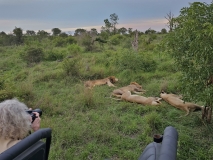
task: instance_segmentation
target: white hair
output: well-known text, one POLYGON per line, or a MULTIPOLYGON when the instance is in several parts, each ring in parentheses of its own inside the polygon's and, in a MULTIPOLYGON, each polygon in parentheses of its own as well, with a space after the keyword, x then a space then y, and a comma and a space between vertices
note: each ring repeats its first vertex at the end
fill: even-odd
POLYGON ((31 128, 30 116, 25 110, 29 108, 24 104, 25 103, 19 102, 15 97, 14 99, 8 100, 6 100, 0 103, 0 136, 4 137, 6 139, 12 139, 16 140, 25 138, 29 132, 31 128))

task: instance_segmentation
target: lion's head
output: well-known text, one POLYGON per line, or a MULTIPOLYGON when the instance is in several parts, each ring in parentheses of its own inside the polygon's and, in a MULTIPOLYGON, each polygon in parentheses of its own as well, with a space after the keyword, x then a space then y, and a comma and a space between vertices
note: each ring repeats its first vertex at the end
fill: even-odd
POLYGON ((130 85, 135 85, 137 88, 142 89, 142 86, 140 85, 136 82, 131 82, 130 85))
POLYGON ((107 78, 109 79, 111 83, 114 83, 118 81, 118 80, 115 76, 111 76, 107 78))

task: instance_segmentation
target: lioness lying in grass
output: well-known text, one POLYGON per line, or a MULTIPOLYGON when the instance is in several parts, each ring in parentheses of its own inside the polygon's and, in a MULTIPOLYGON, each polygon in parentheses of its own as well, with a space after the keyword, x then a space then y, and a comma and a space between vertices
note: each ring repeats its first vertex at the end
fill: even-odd
POLYGON ((112 94, 111 93, 111 97, 113 94, 113 96, 118 97, 120 98, 124 92, 129 91, 136 94, 142 94, 146 91, 144 90, 143 90, 141 85, 140 85, 136 82, 131 82, 130 85, 126 86, 113 90, 112 94))
POLYGON ((167 93, 163 91, 160 93, 160 97, 165 101, 171 105, 179 109, 186 111, 185 117, 186 116, 191 112, 195 111, 196 110, 203 110, 204 107, 193 103, 188 102, 184 102, 181 98, 180 96, 173 94, 167 94, 167 93))
POLYGON ((163 98, 155 97, 146 97, 138 95, 131 95, 131 92, 130 91, 126 91, 126 92, 122 94, 121 99, 121 100, 125 100, 126 101, 140 104, 145 105, 151 105, 156 106, 161 104, 160 100, 163 98))
POLYGON ((84 86, 90 88, 91 89, 95 86, 102 85, 106 84, 111 87, 115 87, 113 83, 117 82, 119 80, 114 76, 109 76, 109 77, 102 79, 95 80, 91 80, 84 82, 84 86))

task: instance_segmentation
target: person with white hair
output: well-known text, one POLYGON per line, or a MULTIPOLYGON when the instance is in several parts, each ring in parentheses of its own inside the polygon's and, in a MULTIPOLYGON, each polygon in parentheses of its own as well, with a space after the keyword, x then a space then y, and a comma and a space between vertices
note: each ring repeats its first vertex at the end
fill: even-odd
POLYGON ((31 115, 26 112, 29 108, 23 103, 14 98, 10 100, 6 100, 0 103, 0 154, 17 143, 23 139, 28 135, 31 130, 36 131, 41 128, 40 127, 40 120, 39 113, 35 112, 32 112, 37 115, 35 119, 32 123, 32 119, 31 115))

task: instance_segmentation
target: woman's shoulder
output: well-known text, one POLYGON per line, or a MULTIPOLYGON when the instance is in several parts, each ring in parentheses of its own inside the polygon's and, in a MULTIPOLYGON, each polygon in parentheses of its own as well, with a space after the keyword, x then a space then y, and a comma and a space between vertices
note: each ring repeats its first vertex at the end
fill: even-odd
POLYGON ((22 140, 18 140, 8 139, 0 138, 0 145, 1 143, 0 148, 0 153, 1 153, 8 149, 14 145, 21 141, 22 140))

